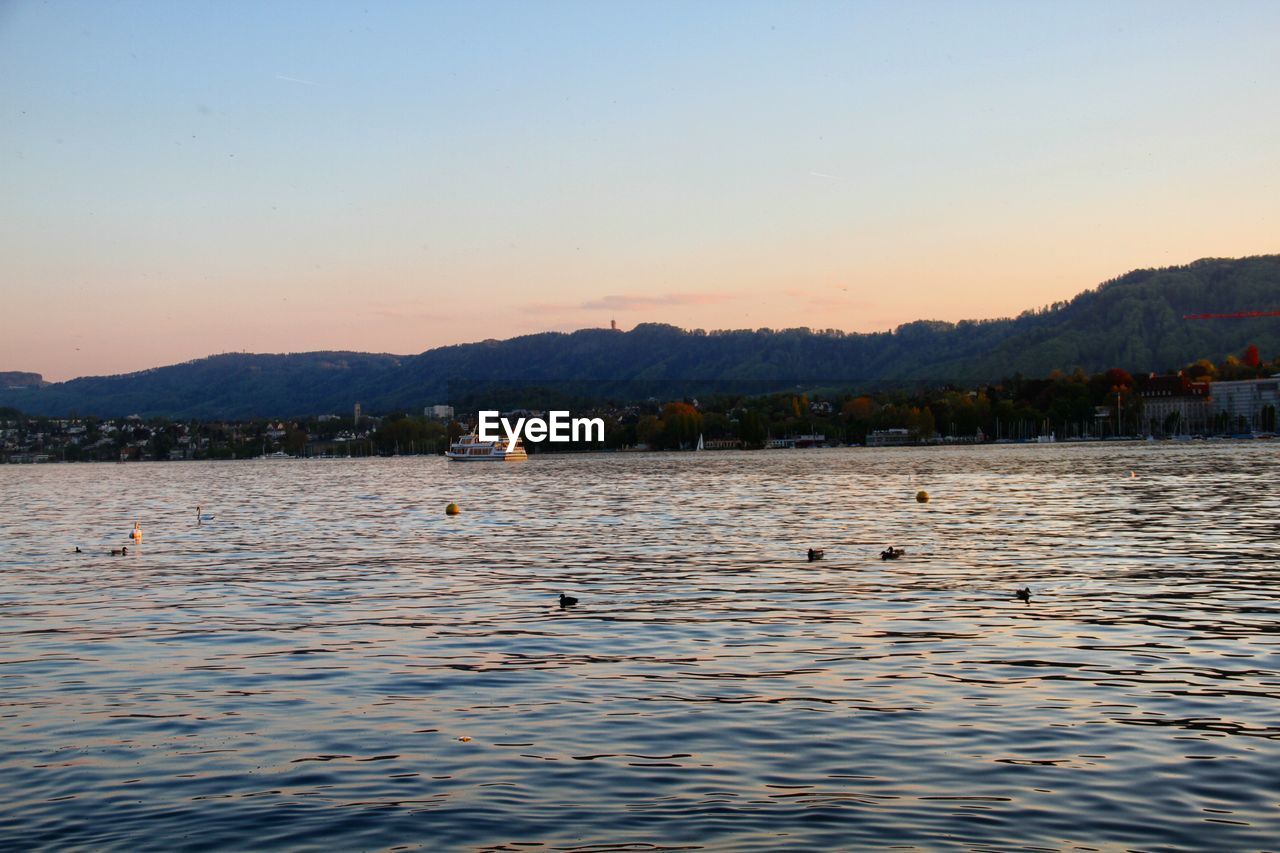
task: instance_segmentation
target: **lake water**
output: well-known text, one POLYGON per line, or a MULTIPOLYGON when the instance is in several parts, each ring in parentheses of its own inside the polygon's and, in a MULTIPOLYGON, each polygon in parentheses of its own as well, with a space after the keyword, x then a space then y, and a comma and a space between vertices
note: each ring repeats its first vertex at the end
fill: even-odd
POLYGON ((125 849, 859 849, 895 845, 931 849, 1275 849, 1280 840, 1280 444, 1081 445, 539 457, 521 465, 453 464, 434 458, 0 467, 0 847, 125 849), (128 557, 107 557, 138 520, 146 540, 128 557), (908 551, 898 562, 877 558, 890 542, 908 551), (575 608, 557 607, 560 591, 582 598, 575 608), (826 560, 807 563, 806 548, 826 548, 826 560))

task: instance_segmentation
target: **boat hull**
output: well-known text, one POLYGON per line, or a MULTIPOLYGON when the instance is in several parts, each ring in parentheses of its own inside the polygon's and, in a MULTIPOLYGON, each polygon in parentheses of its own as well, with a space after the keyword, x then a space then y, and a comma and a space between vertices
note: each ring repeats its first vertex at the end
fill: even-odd
POLYGON ((447 452, 444 455, 452 461, 467 462, 510 462, 525 461, 527 458, 527 454, 477 455, 455 454, 447 452))
POLYGON ((512 442, 487 440, 481 441, 474 432, 468 435, 460 437, 457 441, 451 444, 444 456, 454 461, 498 461, 524 461, 528 456, 518 437, 512 442))

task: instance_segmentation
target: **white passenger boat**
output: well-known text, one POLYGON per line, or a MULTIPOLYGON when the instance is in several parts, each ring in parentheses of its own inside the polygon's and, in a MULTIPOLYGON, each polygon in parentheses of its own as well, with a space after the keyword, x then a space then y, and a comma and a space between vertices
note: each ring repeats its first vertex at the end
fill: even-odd
POLYGON ((475 432, 463 436, 453 443, 445 454, 449 459, 457 461, 522 461, 527 459, 527 454, 519 437, 509 450, 506 438, 495 441, 482 441, 475 432))

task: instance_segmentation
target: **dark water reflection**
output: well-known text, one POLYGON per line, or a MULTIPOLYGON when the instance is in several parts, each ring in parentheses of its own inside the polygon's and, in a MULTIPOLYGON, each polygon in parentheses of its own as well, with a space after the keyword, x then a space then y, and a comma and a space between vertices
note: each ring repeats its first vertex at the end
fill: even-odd
POLYGON ((457 465, 436 459, 0 467, 0 846, 141 849, 271 848, 740 849, 885 847, 1039 849, 1274 849, 1280 834, 1280 506, 1276 445, 1082 446, 539 458, 521 466, 457 465), (112 558, 136 518, 147 536, 137 554, 112 558), (901 561, 877 559, 890 542, 908 549, 901 561), (561 590, 582 598, 574 608, 556 606, 561 590), (806 562, 807 547, 826 548, 826 560, 806 562), (1034 591, 1029 605, 1012 596, 1024 584, 1034 591), (456 519, 441 511, 453 499, 464 508, 456 519))

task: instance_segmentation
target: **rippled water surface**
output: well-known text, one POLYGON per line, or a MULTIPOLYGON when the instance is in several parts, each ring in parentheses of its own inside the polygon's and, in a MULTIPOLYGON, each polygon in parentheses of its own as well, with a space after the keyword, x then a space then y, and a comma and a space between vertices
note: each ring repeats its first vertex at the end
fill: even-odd
POLYGON ((183 848, 850 849, 896 845, 932 849, 1275 849, 1280 843, 1280 549, 1279 444, 1257 442, 541 457, 522 464, 456 464, 437 459, 0 466, 0 847, 163 849, 183 848), (146 533, 137 553, 111 558, 137 519, 146 533), (908 550, 898 562, 877 558, 890 542, 908 550), (557 607, 561 590, 581 598, 577 607, 557 607), (806 548, 825 547, 826 560, 807 563, 806 548))

